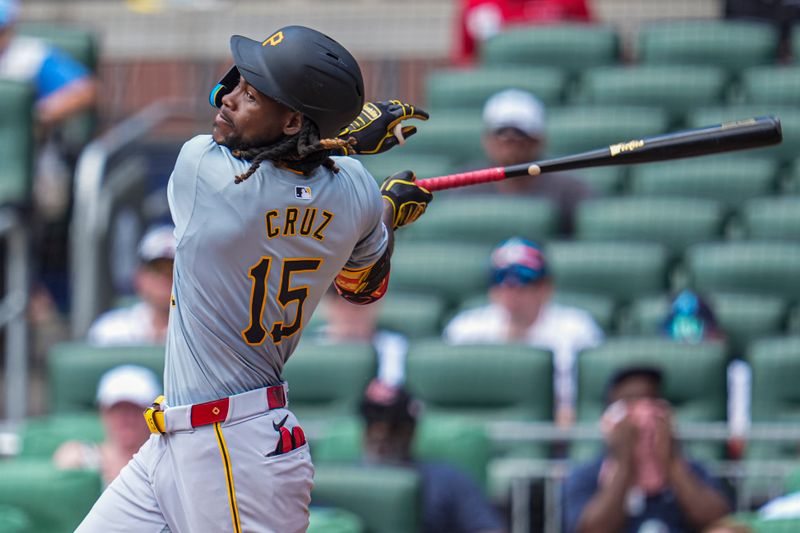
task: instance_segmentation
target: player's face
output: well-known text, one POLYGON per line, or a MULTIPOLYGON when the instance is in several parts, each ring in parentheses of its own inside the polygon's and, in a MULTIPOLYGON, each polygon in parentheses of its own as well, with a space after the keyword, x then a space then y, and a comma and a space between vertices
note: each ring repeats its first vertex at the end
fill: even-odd
POLYGON ((296 112, 259 92, 241 77, 238 85, 229 93, 222 98, 222 106, 213 120, 212 136, 215 142, 232 149, 244 149, 270 145, 285 135, 297 133, 302 125, 302 115, 296 112))

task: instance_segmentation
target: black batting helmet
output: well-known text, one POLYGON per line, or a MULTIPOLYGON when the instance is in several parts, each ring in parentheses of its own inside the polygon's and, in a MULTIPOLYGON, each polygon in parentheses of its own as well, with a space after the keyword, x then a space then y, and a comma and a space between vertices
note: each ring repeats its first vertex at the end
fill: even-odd
POLYGON ((239 81, 240 74, 251 85, 265 95, 301 113, 314 122, 318 128, 322 138, 331 138, 358 116, 364 103, 364 89, 361 71, 355 59, 344 47, 329 37, 313 29, 301 26, 288 26, 278 30, 261 42, 237 35, 231 36, 230 45, 235 64, 213 89, 209 99, 212 106, 221 107, 223 96, 231 92, 239 81))

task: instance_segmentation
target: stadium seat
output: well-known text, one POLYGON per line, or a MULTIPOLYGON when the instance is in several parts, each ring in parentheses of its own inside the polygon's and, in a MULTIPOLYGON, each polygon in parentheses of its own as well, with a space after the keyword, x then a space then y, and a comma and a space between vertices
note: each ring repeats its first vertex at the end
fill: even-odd
POLYGON ((655 243, 607 242, 554 242, 547 245, 545 249, 554 277, 557 291, 577 292, 607 296, 618 301, 626 301, 643 296, 665 292, 667 285, 667 251, 663 246, 655 243))
POLYGON ((420 242, 408 241, 397 246, 392 258, 392 271, 389 291, 396 290, 434 294, 446 299, 448 305, 452 305, 470 295, 485 291, 488 285, 489 256, 493 245, 470 243, 453 243, 445 241, 431 242, 420 242))
MULTIPOLYGON (((781 334, 785 327, 787 312, 787 303, 781 298, 773 296, 723 293, 705 295, 719 325, 725 333, 730 352, 733 356, 744 357, 747 352, 747 346, 753 341, 759 338, 781 334)), ((669 313, 669 297, 659 296, 637 300, 631 307, 629 321, 623 330, 625 334, 644 335, 662 334, 662 326, 669 313)))
MULTIPOLYGON (((439 112, 419 129, 418 133, 409 139, 409 148, 413 148, 413 153, 430 154, 456 161, 462 166, 476 159, 480 159, 483 152, 481 141, 481 137, 483 130, 483 124, 480 111, 473 108, 463 108, 461 109, 450 109, 439 112)), ((406 152, 407 164, 398 170, 408 168, 414 169, 413 159, 410 152, 406 152)))
MULTIPOLYGON (((490 444, 485 429, 474 421, 442 416, 426 417, 424 413, 416 429, 413 445, 413 455, 417 460, 449 463, 470 475, 479 486, 485 489, 490 449, 490 444)), ((326 427, 323 437, 314 442, 313 455, 315 464, 344 463, 357 464, 362 458, 364 428, 361 421, 353 419, 326 427)))
POLYGON ((765 22, 705 19, 699 20, 661 21, 643 27, 639 33, 638 52, 639 62, 646 64, 700 65, 725 68, 733 72, 752 66, 774 63, 777 59, 778 39, 777 32, 772 25, 765 22))
POLYGON ((800 244, 793 243, 761 242, 738 242, 699 244, 689 248, 685 260, 693 286, 701 292, 730 292, 769 295, 795 300, 800 299, 800 281, 797 275, 800 270, 800 244))
MULTIPOLYGON (((620 368, 631 366, 652 366, 660 368, 664 376, 663 395, 672 405, 678 420, 685 422, 724 421, 726 417, 727 387, 726 367, 727 363, 725 343, 683 344, 658 337, 610 338, 600 347, 582 352, 578 358, 578 389, 577 418, 580 422, 595 423, 599 420, 606 406, 605 397, 606 386, 612 374, 620 368)), ((688 449, 694 458, 720 458, 723 452, 719 446, 694 443, 688 449)), ((571 457, 584 460, 598 452, 600 446, 594 442, 572 447, 571 457)))
POLYGON ((758 104, 760 105, 737 106, 710 108, 698 108, 688 115, 688 127, 700 127, 765 115, 776 116, 780 119, 783 133, 783 140, 778 146, 742 151, 737 154, 740 158, 767 157, 774 158, 783 164, 792 161, 800 151, 800 110, 795 106, 780 106, 773 104, 758 104))
POLYGON ((763 66, 748 69, 742 76, 742 82, 745 99, 748 104, 779 105, 796 106, 800 105, 800 66, 763 66))
POLYGON ((101 480, 98 472, 71 470, 57 470, 48 458, 44 460, 13 460, 0 463, 0 504, 17 508, 24 512, 30 520, 31 526, 25 533, 72 533, 101 494, 101 480))
POLYGON ((694 243, 719 239, 722 235, 724 216, 723 206, 718 202, 711 200, 667 198, 646 198, 626 197, 624 198, 594 199, 583 202, 579 205, 576 217, 576 236, 578 240, 597 241, 607 241, 612 240, 625 241, 656 242, 663 244, 675 255, 680 255, 685 247, 694 243))
POLYGON ((623 166, 610 166, 608 167, 599 167, 570 171, 571 175, 587 184, 596 195, 603 196, 613 196, 621 193, 624 188, 626 183, 627 169, 623 166))
POLYGON ((407 363, 407 383, 413 394, 426 404, 426 416, 443 415, 456 415, 480 422, 487 422, 506 419, 511 420, 552 420, 552 407, 553 403, 552 382, 553 373, 552 358, 550 352, 519 345, 449 345, 437 340, 415 342, 411 345, 407 363))
POLYGON ((495 245, 512 236, 519 236, 535 241, 542 242, 552 237, 558 231, 559 215, 556 205, 547 199, 538 197, 491 194, 481 194, 471 195, 464 193, 441 197, 431 204, 422 218, 397 234, 399 239, 415 241, 435 241, 483 243, 489 245, 495 245))
POLYGON ((481 110, 487 99, 495 93, 510 88, 517 88, 531 92, 547 106, 559 105, 563 100, 567 76, 563 69, 552 67, 489 66, 472 70, 459 69, 437 70, 430 74, 426 81, 426 107, 435 119, 437 110, 455 108, 470 108, 481 110))
POLYGON ((663 133, 667 131, 669 121, 666 113, 657 108, 652 108, 609 106, 573 106, 550 109, 547 127, 547 144, 546 148, 548 156, 568 155, 578 152, 602 148, 614 144, 663 133))
POLYGON ((312 495, 312 505, 329 505, 349 511, 357 515, 369 533, 406 533, 419 530, 421 522, 421 488, 418 474, 412 469, 404 468, 327 465, 316 465, 312 495))
MULTIPOLYGON (((800 390, 797 386, 796 377, 800 371, 800 336, 764 339, 754 343, 750 348, 748 358, 752 367, 752 388, 751 417, 753 423, 766 422, 786 424, 797 424, 800 420, 800 390)), ((759 442, 750 444, 745 452, 748 459, 797 459, 798 442, 771 443, 759 442)))
POLYGON ((780 197, 778 198, 759 198, 748 201, 743 208, 741 212, 747 236, 752 239, 796 241, 800 239, 800 197, 780 197))
POLYGON ((0 505, 0 531, 7 533, 29 533, 33 530, 33 526, 31 520, 25 512, 18 508, 6 505, 0 505))
POLYGON ((381 307, 379 315, 379 327, 398 332, 411 338, 415 337, 436 336, 441 332, 441 323, 446 307, 445 301, 439 296, 431 294, 410 293, 392 290, 387 293, 379 304, 381 307))
POLYGON ((152 369, 159 376, 163 375, 164 367, 164 346, 156 345, 138 346, 99 347, 77 342, 55 344, 49 351, 47 357, 48 390, 49 394, 49 412, 54 413, 78 412, 96 409, 95 398, 98 383, 103 373, 116 366, 124 364, 138 364, 152 369))
POLYGON ((778 163, 768 158, 741 157, 721 155, 635 166, 631 168, 630 191, 632 195, 663 197, 686 197, 712 199, 724 202, 731 207, 735 207, 755 196, 767 195, 777 190, 778 163))
POLYGON ((723 69, 709 66, 643 65, 632 67, 614 66, 591 69, 582 75, 580 83, 580 101, 591 104, 608 105, 638 105, 661 108, 670 114, 672 126, 682 124, 685 113, 696 107, 717 105, 722 104, 726 96, 727 74, 723 69))
POLYGON ((289 402, 293 411, 301 421, 313 422, 321 420, 328 420, 334 417, 349 417, 357 413, 358 403, 367 385, 376 374, 376 356, 370 344, 325 344, 312 342, 308 339, 304 339, 298 344, 297 348, 285 365, 282 376, 289 384, 289 402))
POLYGON ((0 79, 0 114, 4 118, 0 123, 0 160, 4 161, 0 169, 0 205, 9 204, 23 207, 29 203, 32 186, 34 141, 33 125, 34 121, 34 95, 33 88, 26 84, 9 80, 0 79))
MULTIPOLYGON (((98 39, 92 31, 75 27, 56 26, 48 24, 28 22, 19 24, 18 34, 38 38, 63 51, 82 64, 91 72, 96 73, 98 64, 99 52, 98 39)), ((67 148, 75 153, 93 137, 97 124, 97 116, 95 111, 87 111, 66 121, 60 126, 61 134, 67 148)))
POLYGON ((26 420, 20 434, 21 442, 20 457, 49 459, 62 443, 69 440, 79 440, 85 442, 101 442, 104 438, 104 429, 97 411, 84 413, 71 413, 34 418, 26 420))
POLYGON ((309 517, 309 526, 305 533, 365 533, 363 523, 357 514, 341 509, 326 507, 311 507, 309 517))
MULTIPOLYGON (((459 170, 451 158, 446 156, 415 151, 418 146, 416 136, 408 140, 407 151, 399 150, 377 155, 371 155, 359 157, 364 166, 375 179, 377 184, 381 184, 385 178, 395 173, 405 170, 413 170, 418 178, 424 178, 450 174, 459 170)), ((420 128, 425 129, 427 123, 420 128)))
POLYGON ((485 65, 503 65, 510 64, 521 65, 552 66, 576 72, 584 68, 617 63, 620 55, 620 42, 615 28, 610 25, 568 24, 554 24, 514 29, 500 33, 484 42, 481 48, 481 62, 485 65))

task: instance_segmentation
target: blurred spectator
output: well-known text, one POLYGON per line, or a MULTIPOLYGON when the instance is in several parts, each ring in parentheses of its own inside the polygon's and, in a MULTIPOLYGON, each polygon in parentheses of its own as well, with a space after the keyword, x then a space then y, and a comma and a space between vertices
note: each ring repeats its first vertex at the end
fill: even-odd
MULTIPOLYGON (((704 342, 716 342, 725 340, 725 335, 718 324, 711 306, 698 294, 690 290, 684 290, 677 294, 671 302, 669 314, 662 327, 666 335, 675 340, 693 344, 704 342)), ((732 436, 729 446, 729 450, 733 457, 739 457, 743 451, 745 434, 750 424, 751 367, 746 361, 735 359, 729 365, 727 370, 728 388, 728 421, 732 436)))
POLYGON ((570 21, 588 22, 593 19, 586 0, 461 0, 461 5, 453 57, 454 62, 458 64, 467 64, 475 60, 482 42, 509 27, 570 21))
POLYGON ((494 533, 504 531, 500 520, 483 493, 467 475, 447 464, 416 461, 412 455, 412 443, 421 407, 420 403, 412 398, 403 388, 390 386, 376 379, 369 384, 361 403, 360 410, 366 426, 364 437, 364 462, 369 465, 411 466, 421 475, 423 503, 423 533, 439 533, 443 532, 460 533, 494 533))
POLYGON ((140 262, 134 277, 134 285, 140 301, 130 306, 106 312, 97 319, 87 333, 87 339, 91 344, 102 345, 162 344, 166 341, 167 329, 171 305, 173 272, 176 244, 173 227, 164 225, 151 229, 144 236, 139 245, 138 254, 140 262))
POLYGON ((582 310, 562 305, 552 301, 554 286, 544 255, 537 245, 527 240, 515 237, 503 242, 493 250, 490 260, 491 286, 489 290, 490 303, 486 306, 461 312, 445 328, 444 339, 451 344, 520 343, 553 351, 555 373, 556 421, 561 425, 570 425, 574 419, 576 357, 581 350, 599 345, 603 339, 603 333, 588 313, 582 310))
POLYGON ((662 376, 659 370, 646 367, 629 367, 620 370, 610 378, 606 394, 607 408, 601 421, 607 447, 602 456, 573 470, 566 480, 563 491, 565 532, 574 532, 641 532, 678 533, 701 530, 728 513, 730 509, 718 483, 709 476, 701 466, 685 458, 675 438, 671 408, 661 395, 662 376))
POLYGON ((340 296, 332 285, 323 299, 323 312, 327 322, 320 333, 322 342, 341 343, 370 343, 375 350, 378 360, 378 379, 391 386, 400 386, 405 381, 405 361, 408 348, 408 340, 401 334, 378 328, 378 317, 382 300, 365 305, 352 304, 340 296))
POLYGON ((97 402, 106 437, 104 441, 98 444, 79 441, 69 441, 62 444, 54 453, 53 460, 57 468, 99 470, 106 485, 111 482, 150 436, 150 431, 142 415, 143 410, 151 405, 160 392, 161 388, 157 377, 149 368, 133 365, 122 365, 107 371, 102 377, 98 385, 97 402))
POLYGON ((725 18, 764 21, 773 24, 779 33, 780 43, 779 56, 787 60, 791 59, 791 35, 793 27, 800 19, 800 3, 796 0, 725 0, 724 5, 725 18))
MULTIPOLYGON (((488 99, 483 108, 483 121, 485 129, 483 136, 483 145, 486 159, 472 163, 469 169, 521 164, 541 159, 546 143, 546 114, 544 106, 539 99, 529 92, 517 89, 508 89, 495 94, 488 99)), ((559 173, 549 173, 538 176, 525 176, 457 189, 455 194, 474 193, 497 193, 519 196, 534 196, 546 198, 553 202, 560 211, 560 230, 563 235, 571 234, 573 227, 573 216, 579 202, 593 195, 592 191, 584 182, 567 174, 559 173)))

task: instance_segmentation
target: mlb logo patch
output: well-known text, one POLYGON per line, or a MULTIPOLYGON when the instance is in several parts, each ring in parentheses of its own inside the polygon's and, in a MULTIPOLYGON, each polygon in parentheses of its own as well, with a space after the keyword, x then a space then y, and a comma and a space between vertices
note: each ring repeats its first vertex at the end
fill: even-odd
POLYGON ((312 192, 310 187, 306 186, 295 186, 295 197, 298 199, 310 200, 312 197, 312 192))

